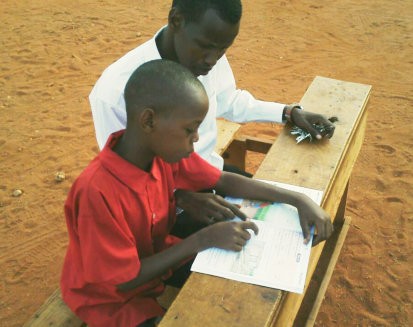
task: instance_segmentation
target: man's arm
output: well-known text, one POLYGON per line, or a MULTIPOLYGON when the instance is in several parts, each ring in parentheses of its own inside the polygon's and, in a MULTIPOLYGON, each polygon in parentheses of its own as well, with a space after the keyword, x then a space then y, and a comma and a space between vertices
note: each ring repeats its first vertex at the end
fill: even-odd
POLYGON ((258 100, 249 92, 245 90, 237 89, 235 79, 231 67, 225 55, 218 62, 216 66, 216 79, 214 82, 216 86, 217 102, 217 116, 225 118, 232 121, 239 122, 264 121, 268 121, 281 123, 285 104, 258 100))
POLYGON ((327 118, 322 115, 303 110, 297 110, 294 108, 286 118, 286 112, 290 110, 295 105, 284 104, 273 102, 257 100, 252 94, 245 90, 237 89, 234 76, 231 68, 225 56, 223 56, 219 61, 216 68, 218 77, 216 82, 217 102, 218 107, 217 114, 218 117, 223 117, 229 120, 237 122, 266 121, 282 123, 288 121, 310 133, 314 138, 319 139, 326 137, 331 138, 334 132, 334 126, 327 118), (314 123, 326 127, 327 133, 321 133, 314 127, 314 123))

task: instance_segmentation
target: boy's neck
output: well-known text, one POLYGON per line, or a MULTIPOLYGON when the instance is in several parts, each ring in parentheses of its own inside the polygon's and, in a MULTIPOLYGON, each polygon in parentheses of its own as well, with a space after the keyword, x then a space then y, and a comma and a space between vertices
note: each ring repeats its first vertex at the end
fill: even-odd
POLYGON ((145 148, 137 144, 133 144, 129 140, 127 136, 125 130, 125 133, 118 141, 113 147, 112 150, 122 158, 127 161, 139 168, 147 172, 151 171, 152 164, 154 157, 148 154, 145 148))

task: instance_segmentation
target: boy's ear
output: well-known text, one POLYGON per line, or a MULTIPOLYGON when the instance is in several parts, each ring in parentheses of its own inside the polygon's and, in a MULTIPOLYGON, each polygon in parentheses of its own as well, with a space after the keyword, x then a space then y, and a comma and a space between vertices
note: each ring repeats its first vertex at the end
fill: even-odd
POLYGON ((151 133, 153 130, 156 123, 156 116, 155 111, 151 108, 145 108, 141 113, 141 114, 139 118, 140 127, 141 126, 143 131, 147 133, 151 133))
POLYGON ((181 12, 177 8, 173 7, 169 12, 168 19, 168 26, 174 31, 176 31, 180 29, 184 24, 184 18, 181 12))

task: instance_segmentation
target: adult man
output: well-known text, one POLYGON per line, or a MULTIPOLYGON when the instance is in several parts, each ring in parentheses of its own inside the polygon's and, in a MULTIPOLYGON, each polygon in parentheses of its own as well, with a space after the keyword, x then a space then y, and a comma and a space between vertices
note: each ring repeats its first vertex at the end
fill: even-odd
MULTIPOLYGON (((234 77, 224 52, 231 46, 239 31, 242 8, 240 0, 174 0, 168 18, 168 25, 160 30, 152 39, 131 51, 107 68, 97 82, 89 97, 91 105, 97 138, 100 149, 104 146, 110 133, 124 128, 126 124, 126 114, 123 96, 123 89, 132 72, 144 62, 155 59, 168 59, 179 63, 188 68, 203 83, 209 98, 209 111, 199 130, 200 137, 195 149, 202 157, 219 169, 223 169, 223 160, 214 150, 217 134, 216 117, 223 117, 237 122, 258 121, 267 121, 282 122, 288 120, 308 131, 318 139, 323 138, 311 124, 319 123, 329 126, 334 130, 334 126, 322 116, 301 110, 298 106, 256 100, 249 92, 236 89, 234 77)), ((225 216, 226 203, 210 195, 196 195, 198 202, 191 195, 191 202, 185 199, 188 193, 176 192, 178 205, 188 211, 201 216, 201 220, 213 217, 218 218, 225 216), (208 202, 205 207, 205 197, 208 202)), ((333 132, 324 136, 331 137, 333 132)))

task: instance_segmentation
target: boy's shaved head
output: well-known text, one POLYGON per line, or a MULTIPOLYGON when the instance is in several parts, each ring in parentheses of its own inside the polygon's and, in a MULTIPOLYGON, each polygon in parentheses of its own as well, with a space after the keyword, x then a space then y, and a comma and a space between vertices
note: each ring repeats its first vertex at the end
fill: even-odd
POLYGON ((127 115, 129 120, 130 116, 135 114, 146 108, 150 108, 159 114, 172 114, 182 101, 186 101, 193 96, 200 96, 207 97, 204 87, 201 83, 188 69, 181 65, 172 61, 161 59, 145 62, 135 70, 129 79, 125 87, 124 94, 127 115))
POLYGON ((194 144, 199 138, 198 129, 208 111, 208 97, 203 86, 189 70, 180 64, 167 60, 161 59, 144 63, 133 72, 125 87, 124 93, 127 116, 126 130, 114 149, 122 157, 148 172, 154 157, 159 157, 168 162, 177 162, 183 158, 189 156, 194 150, 194 144))

